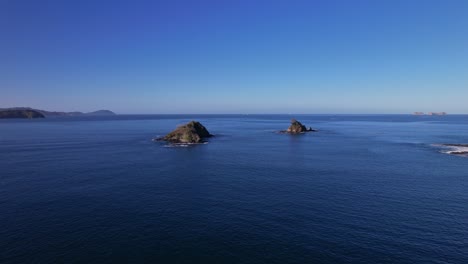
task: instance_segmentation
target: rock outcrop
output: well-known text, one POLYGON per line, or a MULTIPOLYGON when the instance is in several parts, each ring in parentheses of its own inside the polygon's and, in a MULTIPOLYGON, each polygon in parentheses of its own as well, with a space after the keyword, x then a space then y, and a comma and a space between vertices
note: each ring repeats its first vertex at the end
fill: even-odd
POLYGON ((41 113, 39 111, 26 109, 22 110, 17 110, 11 109, 13 110, 0 110, 0 119, 15 118, 31 119, 34 118, 44 118, 45 116, 41 113))
POLYGON ((212 136, 204 126, 200 122, 192 121, 184 125, 178 127, 173 131, 163 137, 155 139, 158 141, 165 141, 173 143, 202 143, 207 138, 212 136))
POLYGON ((285 133, 296 134, 308 132, 313 132, 317 131, 315 130, 310 127, 308 128, 301 123, 295 119, 293 119, 291 120, 291 124, 289 127, 286 131, 281 131, 285 133))

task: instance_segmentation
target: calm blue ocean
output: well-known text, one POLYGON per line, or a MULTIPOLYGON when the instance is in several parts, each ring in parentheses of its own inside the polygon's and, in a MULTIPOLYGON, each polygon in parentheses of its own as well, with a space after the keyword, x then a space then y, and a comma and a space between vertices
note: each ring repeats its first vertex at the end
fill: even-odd
POLYGON ((468 263, 468 158, 446 154, 436 145, 442 143, 468 143, 468 116, 454 115, 436 117, 400 115, 353 116, 349 115, 296 115, 299 121, 321 131, 296 136, 274 133, 288 127, 291 115, 206 115, 198 116, 166 115, 124 116, 101 118, 49 118, 41 120, 0 120, 0 263, 432 263, 468 263), (215 137, 206 144, 187 147, 171 147, 150 141, 193 119, 202 122, 215 137))

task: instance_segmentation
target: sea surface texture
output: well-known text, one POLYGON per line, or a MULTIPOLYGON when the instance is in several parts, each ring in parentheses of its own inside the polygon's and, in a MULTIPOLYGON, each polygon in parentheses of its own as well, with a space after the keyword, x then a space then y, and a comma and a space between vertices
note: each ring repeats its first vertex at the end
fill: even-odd
POLYGON ((373 263, 468 263, 468 157, 452 154, 440 144, 468 144, 468 116, 350 115, 206 115, 152 115, 138 116, 125 115, 113 117, 69 117, 34 120, 0 120, 0 263, 373 263), (214 136, 206 144, 175 146, 151 140, 169 132, 177 126, 191 120, 200 121, 214 136), (294 135, 276 133, 287 128, 292 117, 320 132, 294 135))

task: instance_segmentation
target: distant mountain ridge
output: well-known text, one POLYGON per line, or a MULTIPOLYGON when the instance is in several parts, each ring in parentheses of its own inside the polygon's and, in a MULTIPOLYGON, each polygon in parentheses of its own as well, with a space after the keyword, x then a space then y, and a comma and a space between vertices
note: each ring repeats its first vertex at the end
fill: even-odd
POLYGON ((100 110, 86 113, 82 112, 68 112, 48 111, 39 109, 35 109, 28 107, 13 107, 11 108, 0 108, 0 111, 35 111, 40 113, 46 117, 51 116, 51 117, 56 116, 109 116, 116 115, 115 113, 109 110, 100 110))

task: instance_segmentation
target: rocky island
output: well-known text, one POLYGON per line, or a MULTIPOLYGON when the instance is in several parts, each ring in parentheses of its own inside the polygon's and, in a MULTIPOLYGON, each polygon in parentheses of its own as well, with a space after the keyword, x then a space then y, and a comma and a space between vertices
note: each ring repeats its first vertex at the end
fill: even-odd
POLYGON ((172 143, 186 143, 184 144, 190 143, 194 144, 195 143, 201 143, 205 141, 203 140, 212 136, 204 126, 200 122, 192 121, 184 125, 179 126, 173 131, 163 137, 154 139, 157 141, 166 141, 172 143))
POLYGON ((40 112, 35 110, 29 109, 22 109, 24 110, 16 109, 3 109, 5 110, 0 110, 0 119, 20 118, 27 119, 40 118, 44 118, 45 116, 40 112))
POLYGON ((298 134, 308 132, 315 132, 318 130, 313 129, 310 127, 308 128, 301 123, 295 119, 291 119, 291 124, 287 130, 283 131, 280 132, 284 133, 293 134, 298 134))

